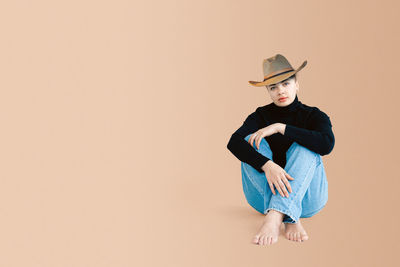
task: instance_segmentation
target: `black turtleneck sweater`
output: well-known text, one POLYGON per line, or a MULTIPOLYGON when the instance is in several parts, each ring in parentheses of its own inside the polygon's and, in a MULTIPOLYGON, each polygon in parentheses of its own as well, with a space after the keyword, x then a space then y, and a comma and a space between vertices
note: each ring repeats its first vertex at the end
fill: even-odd
POLYGON ((287 125, 283 135, 279 133, 264 137, 270 146, 273 153, 273 161, 277 164, 284 168, 286 164, 286 153, 293 141, 321 155, 325 155, 330 153, 334 147, 335 141, 334 135, 332 131, 332 125, 329 116, 316 107, 312 107, 301 103, 296 95, 294 101, 288 105, 281 108, 274 103, 259 107, 251 114, 247 117, 242 126, 233 133, 226 147, 233 153, 233 155, 241 161, 247 163, 260 172, 264 171, 260 168, 270 159, 261 154, 244 139, 247 135, 251 134, 262 128, 275 123, 282 123, 287 125))

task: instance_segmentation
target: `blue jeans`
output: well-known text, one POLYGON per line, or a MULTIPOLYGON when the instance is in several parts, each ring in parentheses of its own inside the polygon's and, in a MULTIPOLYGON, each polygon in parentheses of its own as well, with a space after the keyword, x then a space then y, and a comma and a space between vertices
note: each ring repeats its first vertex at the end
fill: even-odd
MULTIPOLYGON (((317 213, 326 205, 328 198, 328 184, 324 167, 321 155, 312 151, 294 142, 286 152, 286 164, 284 169, 294 180, 288 180, 292 189, 292 194, 288 190, 289 197, 282 197, 275 186, 274 188, 276 195, 273 194, 270 188, 264 172, 261 173, 246 163, 241 162, 242 180, 244 193, 247 201, 254 209, 265 215, 271 209, 279 211, 285 214, 283 221, 285 223, 297 223, 300 218, 305 218, 313 216, 317 213)), ((258 150, 254 142, 253 147, 260 153, 268 158, 272 159, 272 151, 267 141, 263 137, 258 150)), ((244 138, 248 141, 251 135, 250 134, 244 138)))

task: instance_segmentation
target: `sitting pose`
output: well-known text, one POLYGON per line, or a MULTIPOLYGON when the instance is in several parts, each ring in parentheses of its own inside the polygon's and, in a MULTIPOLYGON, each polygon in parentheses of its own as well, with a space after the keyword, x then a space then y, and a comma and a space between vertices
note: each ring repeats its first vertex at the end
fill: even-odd
POLYGON ((263 223, 258 233, 254 236, 253 243, 261 245, 269 245, 277 242, 281 223, 285 224, 285 237, 290 240, 300 242, 307 240, 308 236, 300 222, 300 218, 306 218, 315 215, 326 205, 328 198, 328 184, 323 163, 321 156, 328 154, 332 151, 335 141, 329 116, 318 108, 306 105, 298 100, 299 84, 295 74, 306 65, 307 61, 295 70, 281 53, 276 55, 263 60, 264 80, 260 82, 248 81, 251 85, 259 87, 265 86, 273 102, 267 105, 259 107, 247 117, 242 126, 233 133, 227 145, 232 154, 241 161, 241 168, 243 188, 247 202, 256 210, 265 215, 263 223))

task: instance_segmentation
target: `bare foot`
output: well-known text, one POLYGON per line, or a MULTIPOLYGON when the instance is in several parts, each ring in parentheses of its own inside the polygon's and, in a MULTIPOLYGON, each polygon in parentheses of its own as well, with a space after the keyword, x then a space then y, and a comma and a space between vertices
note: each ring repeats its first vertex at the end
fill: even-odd
POLYGON ((285 227, 285 237, 289 240, 298 242, 302 242, 308 240, 309 237, 308 236, 302 225, 299 219, 298 223, 284 223, 285 227))
POLYGON ((273 244, 277 242, 280 230, 280 226, 282 222, 284 215, 284 214, 275 210, 269 210, 264 219, 264 221, 259 231, 255 236, 252 241, 254 244, 263 245, 269 245, 273 244))

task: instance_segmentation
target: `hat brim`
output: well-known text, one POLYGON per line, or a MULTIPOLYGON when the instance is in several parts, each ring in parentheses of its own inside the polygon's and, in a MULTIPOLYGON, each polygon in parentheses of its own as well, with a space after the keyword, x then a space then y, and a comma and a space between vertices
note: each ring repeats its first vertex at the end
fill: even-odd
POLYGON ((260 81, 262 82, 256 81, 249 81, 249 84, 253 86, 259 87, 278 83, 288 78, 293 75, 299 71, 307 65, 307 60, 305 60, 297 69, 290 72, 279 75, 270 79, 268 79, 265 81, 260 81))

